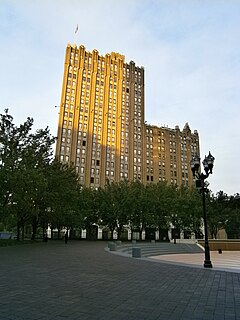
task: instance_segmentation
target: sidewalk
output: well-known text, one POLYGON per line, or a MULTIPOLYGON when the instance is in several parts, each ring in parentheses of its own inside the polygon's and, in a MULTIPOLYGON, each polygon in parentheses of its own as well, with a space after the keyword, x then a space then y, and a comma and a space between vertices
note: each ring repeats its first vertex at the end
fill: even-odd
MULTIPOLYGON (((221 254, 215 251, 214 252, 210 252, 212 265, 214 270, 217 270, 240 273, 240 251, 226 251, 221 254)), ((204 259, 205 258, 204 253, 200 254, 196 253, 194 254, 176 254, 156 256, 150 257, 150 259, 165 262, 172 263, 180 265, 185 265, 195 267, 203 267, 204 259)))
POLYGON ((131 258, 108 253, 104 249, 108 244, 103 242, 71 241, 67 244, 62 241, 50 241, 45 243, 0 248, 0 320, 7 320, 201 320, 240 320, 240 273, 219 271, 214 268, 210 270, 200 267, 187 267, 171 262, 131 258))

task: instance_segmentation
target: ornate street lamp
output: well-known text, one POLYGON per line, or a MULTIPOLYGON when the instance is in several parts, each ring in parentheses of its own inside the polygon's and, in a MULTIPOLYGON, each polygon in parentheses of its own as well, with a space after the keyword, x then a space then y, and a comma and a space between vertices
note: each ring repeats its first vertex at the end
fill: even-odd
POLYGON ((205 173, 199 173, 200 163, 200 157, 196 155, 191 161, 191 169, 193 173, 193 176, 197 178, 196 183, 196 187, 201 190, 200 191, 202 195, 203 209, 204 233, 205 231, 205 254, 204 267, 207 268, 212 268, 212 264, 210 258, 210 253, 208 239, 207 222, 206 213, 205 194, 207 190, 208 183, 206 182, 205 181, 212 172, 215 158, 212 156, 210 152, 209 151, 209 155, 204 157, 206 158, 202 162, 204 169, 205 173))

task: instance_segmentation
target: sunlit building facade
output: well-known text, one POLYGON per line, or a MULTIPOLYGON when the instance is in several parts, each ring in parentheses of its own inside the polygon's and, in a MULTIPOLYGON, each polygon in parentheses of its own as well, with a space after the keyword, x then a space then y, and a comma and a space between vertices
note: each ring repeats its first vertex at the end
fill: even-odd
POLYGON ((151 182, 156 183, 160 181, 166 181, 179 186, 182 185, 191 186, 193 182, 193 178, 190 166, 189 165, 193 155, 199 154, 199 140, 198 133, 196 130, 192 133, 187 122, 181 132, 177 125, 174 130, 167 127, 161 127, 146 125, 146 179, 147 183, 151 182))
POLYGON ((144 68, 136 66, 134 62, 126 63, 123 55, 113 52, 104 56, 99 55, 97 50, 89 52, 82 46, 68 45, 66 50, 62 91, 60 106, 56 153, 61 162, 74 164, 81 184, 94 188, 102 187, 108 182, 118 182, 124 179, 132 181, 137 179, 144 183, 166 181, 170 183, 192 185, 192 177, 189 164, 192 155, 199 152, 199 140, 197 130, 192 133, 187 123, 182 131, 176 126, 175 129, 153 126, 145 124, 144 107, 144 68))

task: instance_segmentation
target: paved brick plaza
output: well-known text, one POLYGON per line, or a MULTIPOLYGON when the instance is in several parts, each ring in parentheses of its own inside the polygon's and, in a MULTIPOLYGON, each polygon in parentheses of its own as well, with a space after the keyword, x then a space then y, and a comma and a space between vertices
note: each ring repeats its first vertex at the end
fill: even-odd
POLYGON ((92 320, 101 319, 105 320, 178 319, 209 319, 222 320, 240 319, 240 273, 228 272, 180 266, 125 257, 108 253, 104 249, 107 243, 99 242, 70 242, 66 245, 61 241, 0 248, 0 320, 28 320, 47 319, 92 320))

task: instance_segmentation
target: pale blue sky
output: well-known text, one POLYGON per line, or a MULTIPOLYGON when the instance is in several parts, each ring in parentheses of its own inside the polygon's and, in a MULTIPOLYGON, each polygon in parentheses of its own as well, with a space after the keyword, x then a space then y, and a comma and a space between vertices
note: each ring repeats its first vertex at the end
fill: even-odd
POLYGON ((216 192, 222 190, 229 194, 240 193, 240 172, 239 168, 240 150, 240 40, 240 1, 234 0, 111 0, 0 0, 0 68, 1 72, 0 83, 0 111, 9 108, 17 123, 23 122, 28 115, 34 118, 36 128, 50 127, 52 134, 56 136, 58 119, 58 109, 54 108, 60 101, 65 50, 67 43, 83 44, 90 52, 96 48, 102 55, 114 51, 125 55, 126 61, 134 60, 136 64, 145 68, 145 114, 148 123, 173 127, 178 124, 182 130, 185 123, 189 123, 191 129, 199 131, 202 157, 210 150, 215 157, 214 173, 209 179, 211 191, 216 192), (77 36, 73 34, 78 23, 79 29, 77 36))

